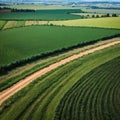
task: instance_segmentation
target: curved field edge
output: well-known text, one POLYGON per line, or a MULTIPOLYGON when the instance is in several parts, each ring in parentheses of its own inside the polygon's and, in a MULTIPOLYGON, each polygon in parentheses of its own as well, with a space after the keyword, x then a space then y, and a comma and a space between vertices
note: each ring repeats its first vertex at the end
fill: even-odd
POLYGON ((120 91, 119 92, 120 85, 120 56, 118 57, 113 59, 103 64, 92 70, 88 73, 83 76, 64 96, 60 102, 56 110, 55 120, 61 120, 65 119, 70 120, 79 120, 79 119, 83 120, 87 119, 89 120, 93 119, 102 120, 110 119, 115 120, 119 120, 120 118, 120 100, 119 102, 120 96, 119 97, 120 91))
POLYGON ((14 76, 9 78, 9 73, 8 75, 4 75, 3 78, 1 75, 0 86, 0 91, 1 91, 11 86, 17 82, 34 73, 41 69, 46 67, 49 66, 49 65, 59 61, 75 54, 77 54, 86 50, 102 45, 115 41, 117 41, 120 39, 118 38, 114 38, 112 39, 98 42, 94 44, 90 45, 80 48, 75 49, 68 51, 67 51, 62 54, 58 54, 60 55, 55 56, 45 59, 41 60, 37 62, 33 63, 33 66, 32 63, 30 68, 29 69, 30 64, 27 66, 19 69, 18 67, 16 70, 17 71, 22 71, 18 74, 15 72, 11 72, 11 74, 17 74, 15 75, 14 76))
POLYGON ((96 67, 102 64, 119 56, 119 52, 115 52, 120 50, 120 46, 119 45, 115 45, 115 46, 105 49, 83 57, 79 59, 75 60, 52 71, 47 74, 36 80, 26 87, 17 93, 12 97, 2 104, 0 108, 0 118, 1 120, 12 119, 12 120, 16 119, 20 120, 25 119, 30 119, 36 120, 41 118, 41 120, 50 120, 54 119, 55 112, 58 105, 60 101, 67 91, 83 76, 89 72, 96 67))
POLYGON ((30 63, 41 58, 42 58, 63 52, 70 49, 82 46, 89 44, 91 44, 97 41, 106 39, 111 38, 117 36, 119 36, 119 30, 108 29, 90 28, 69 27, 47 26, 32 26, 30 27, 21 28, 17 28, 1 31, 0 30, 1 41, 0 39, 1 44, 0 45, 1 49, 0 56, 2 56, 0 62, 1 66, 4 65, 1 69, 0 68, 1 74, 14 68, 18 66, 21 66, 27 64, 25 63, 30 63), (86 35, 86 32, 90 33, 92 35, 86 35), (56 40, 56 38, 55 34, 58 36, 56 40), (46 43, 47 40, 47 45, 46 43), (57 42, 58 44, 55 43, 57 42), (22 37, 21 35, 22 33, 22 37), (44 42, 43 40, 44 38, 44 42))
POLYGON ((120 29, 120 17, 112 17, 108 18, 97 18, 83 19, 73 20, 59 21, 50 21, 49 24, 58 25, 70 26, 74 26, 89 27, 93 27, 108 28, 113 28, 120 29))

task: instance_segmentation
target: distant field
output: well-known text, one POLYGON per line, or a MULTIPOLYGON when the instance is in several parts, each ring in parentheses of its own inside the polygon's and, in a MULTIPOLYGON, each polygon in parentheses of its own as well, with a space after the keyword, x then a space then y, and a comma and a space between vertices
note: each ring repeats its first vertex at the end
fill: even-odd
POLYGON ((90 13, 88 12, 97 13, 107 14, 107 13, 111 14, 115 13, 119 15, 120 15, 120 10, 115 10, 101 9, 96 9, 88 8, 82 7, 84 8, 80 8, 85 12, 86 12, 90 13))
POLYGON ((0 21, 0 29, 3 27, 6 22, 7 21, 0 21))
POLYGON ((49 9, 47 10, 52 9, 56 9, 54 10, 59 9, 76 9, 73 7, 69 6, 55 5, 47 5, 33 4, 26 4, 28 5, 24 4, 26 5, 16 5, 2 6, 3 7, 7 7, 19 9, 29 9, 40 10, 44 10, 49 9))
POLYGON ((79 9, 59 9, 57 10, 38 10, 34 12, 18 12, 4 13, 0 13, 0 19, 3 20, 61 20, 74 19, 78 19, 83 18, 83 17, 76 15, 69 14, 72 13, 80 12, 78 13, 83 12, 79 9))
MULTIPOLYGON (((105 18, 97 18, 81 19, 73 20, 57 21, 50 21, 44 20, 46 21, 40 20, 33 20, 17 21, 10 21, 4 22, 6 21, 1 21, 1 25, 5 23, 7 24, 5 24, 3 29, 18 27, 26 26, 37 25, 59 25, 72 26, 76 26, 89 27, 93 27, 108 28, 115 28, 120 29, 120 17, 107 17, 105 18)), ((79 14, 83 15, 85 13, 77 13, 75 14, 79 14)), ((86 12, 85 15, 87 15, 86 12)))
POLYGON ((97 18, 83 19, 72 20, 60 21, 52 21, 49 23, 51 23, 55 25, 59 25, 72 26, 79 26, 90 27, 94 27, 109 28, 116 28, 120 29, 120 17, 110 17, 106 18, 97 18))
POLYGON ((36 55, 44 53, 46 53, 60 49, 69 47, 75 45, 84 43, 108 36, 109 36, 120 33, 120 31, 118 30, 103 29, 95 28, 91 28, 67 27, 49 26, 29 26, 31 27, 17 28, 1 31, 0 32, 0 66, 6 65, 12 62, 18 61, 24 59, 29 58, 36 55))
POLYGON ((2 30, 12 28, 18 27, 22 27, 25 26, 25 22, 27 21, 0 21, 1 22, 1 26, 2 30))

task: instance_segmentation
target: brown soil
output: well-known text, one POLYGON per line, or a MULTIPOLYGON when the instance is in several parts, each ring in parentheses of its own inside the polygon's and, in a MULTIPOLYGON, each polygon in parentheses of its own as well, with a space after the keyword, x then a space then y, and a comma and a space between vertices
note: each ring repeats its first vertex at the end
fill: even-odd
POLYGON ((25 78, 21 80, 9 88, 1 92, 0 93, 0 104, 1 104, 10 97, 20 90, 26 86, 34 80, 43 75, 54 69, 58 68, 58 67, 67 63, 71 61, 86 55, 96 52, 96 51, 104 49, 117 44, 120 44, 120 41, 116 41, 109 43, 93 48, 90 49, 83 52, 81 52, 78 54, 73 55, 58 62, 50 65, 50 66, 44 68, 25 78))

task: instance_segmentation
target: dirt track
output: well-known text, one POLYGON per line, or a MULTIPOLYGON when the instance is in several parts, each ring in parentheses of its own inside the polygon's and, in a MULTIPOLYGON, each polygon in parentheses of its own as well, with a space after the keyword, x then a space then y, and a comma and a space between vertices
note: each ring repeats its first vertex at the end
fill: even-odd
POLYGON ((39 77, 52 70, 57 68, 58 67, 71 61, 81 57, 85 55, 87 55, 99 50, 101 50, 107 48, 116 44, 120 44, 120 41, 116 41, 114 42, 108 43, 104 45, 102 45, 98 47, 92 48, 83 52, 81 52, 78 54, 73 55, 58 62, 51 65, 40 70, 29 76, 24 79, 21 80, 9 88, 1 92, 0 93, 0 105, 7 99, 23 88, 33 81, 34 80, 39 77))

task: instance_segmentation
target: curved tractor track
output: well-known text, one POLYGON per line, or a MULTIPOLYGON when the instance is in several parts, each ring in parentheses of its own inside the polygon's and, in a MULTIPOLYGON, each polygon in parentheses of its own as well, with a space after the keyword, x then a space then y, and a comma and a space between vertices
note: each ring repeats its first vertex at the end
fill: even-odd
POLYGON ((120 44, 120 41, 116 41, 109 43, 93 48, 90 49, 79 53, 80 54, 76 54, 64 59, 49 66, 42 69, 37 72, 36 72, 33 74, 29 76, 24 79, 21 80, 9 88, 1 92, 0 93, 0 105, 6 100, 20 90, 26 86, 34 80, 43 75, 51 71, 52 70, 56 69, 56 68, 69 62, 81 57, 95 52, 109 47, 117 44, 120 44))

